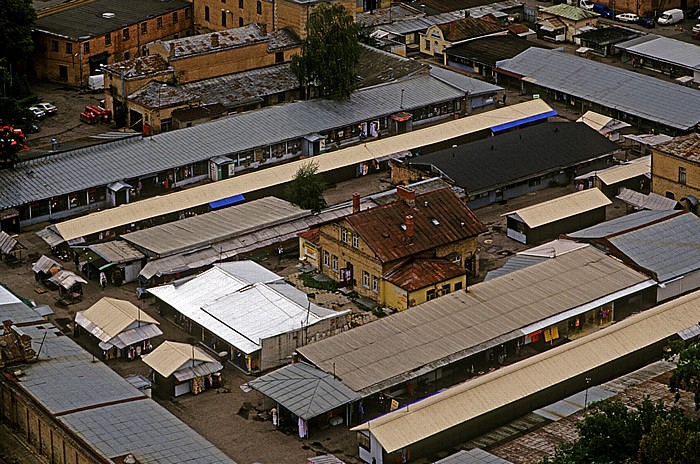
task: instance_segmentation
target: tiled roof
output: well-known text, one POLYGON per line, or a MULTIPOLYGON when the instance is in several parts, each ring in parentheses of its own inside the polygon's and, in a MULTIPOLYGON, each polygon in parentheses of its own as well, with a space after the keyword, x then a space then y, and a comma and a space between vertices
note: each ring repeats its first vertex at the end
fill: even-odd
POLYGON ((126 80, 143 78, 147 76, 151 76, 163 73, 172 73, 173 69, 166 60, 159 55, 147 55, 128 60, 105 65, 103 69, 119 77, 121 76, 121 67, 124 66, 124 77, 126 80))
POLYGON ((436 26, 443 32, 444 39, 453 42, 495 33, 503 30, 500 26, 478 19, 468 18, 458 20, 436 26))
POLYGON ((320 242, 320 229, 318 228, 314 228, 299 233, 298 236, 312 243, 317 244, 320 242))
POLYGON ((387 262, 435 248, 439 246, 476 236, 487 230, 466 205, 458 199, 450 189, 441 189, 416 196, 415 205, 411 206, 403 200, 349 215, 346 219, 382 261, 387 262), (407 215, 413 216, 414 226, 414 237, 409 240, 404 229, 407 215))
POLYGON ((443 282, 450 279, 466 274, 467 270, 449 261, 442 259, 414 259, 387 274, 384 278, 393 284, 405 290, 413 291, 443 282))

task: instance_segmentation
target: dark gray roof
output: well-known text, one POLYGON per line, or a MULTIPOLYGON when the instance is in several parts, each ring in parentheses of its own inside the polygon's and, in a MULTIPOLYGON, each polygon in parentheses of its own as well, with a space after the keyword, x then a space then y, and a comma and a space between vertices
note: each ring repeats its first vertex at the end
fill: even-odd
POLYGON ((583 123, 543 123, 515 131, 503 133, 494 137, 465 144, 458 147, 445 149, 431 154, 411 159, 410 164, 432 165, 470 194, 486 191, 493 188, 553 171, 557 171, 582 162, 605 156, 617 150, 618 146, 583 123))
POLYGON ((437 66, 431 66, 430 71, 431 76, 435 77, 449 84, 466 92, 470 96, 476 96, 494 94, 503 90, 501 87, 476 79, 470 77, 464 74, 451 70, 437 66))
POLYGON ((483 37, 463 43, 449 47, 445 50, 445 54, 449 56, 456 56, 492 66, 496 66, 496 62, 513 57, 525 50, 531 47, 538 45, 523 38, 512 34, 502 35, 483 37))
MULTIPOLYGON (((40 324, 16 328, 19 334, 32 336, 32 348, 40 354, 37 362, 15 366, 22 373, 16 378, 20 387, 50 413, 57 415, 56 420, 78 433, 89 446, 113 459, 131 453, 142 464, 174 464, 179 463, 220 464, 236 464, 193 430, 130 384, 101 362, 95 362, 93 357, 50 323, 44 321, 40 324)), ((11 302, 10 293, 0 291, 0 302, 11 302)), ((11 314, 5 312, 5 305, 0 305, 0 320, 4 320, 11 314)), ((19 318, 28 320, 34 317, 32 309, 25 307, 26 315, 19 318)))
POLYGON ((544 261, 551 258, 539 256, 530 256, 517 254, 506 261, 504 265, 487 273, 483 281, 488 281, 493 279, 530 266, 544 261))
POLYGON ((403 108, 408 111, 432 104, 462 98, 466 93, 431 76, 421 75, 407 79, 354 92, 348 102, 319 99, 297 102, 234 115, 191 127, 155 135, 151 139, 136 137, 66 152, 17 164, 13 170, 0 170, 0 208, 10 207, 80 190, 108 184, 112 182, 150 174, 219 156, 235 153, 288 140, 296 139, 309 134, 389 115, 398 110, 403 91, 403 108))
POLYGON ((105 34, 148 19, 181 9, 192 4, 185 0, 121 0, 117 1, 109 0, 98 0, 91 2, 81 3, 72 8, 67 9, 36 19, 35 30, 41 31, 75 39, 86 36, 91 37, 99 37, 105 34), (103 13, 114 13, 114 17, 110 18, 102 17, 103 13))
POLYGON ((663 62, 700 71, 700 49, 697 45, 666 37, 649 34, 649 35, 618 44, 615 47, 631 54, 646 57, 663 62))
POLYGON ((633 213, 598 224, 591 227, 567 234, 567 237, 575 239, 596 239, 608 237, 633 229, 646 226, 653 222, 659 221, 674 215, 680 214, 680 211, 645 211, 647 210, 633 213))
POLYGON ((306 363, 297 363, 288 365, 259 378, 248 382, 249 386, 275 401, 294 414, 304 419, 308 420, 358 399, 359 395, 351 390, 332 375, 318 369, 306 363))
POLYGON ((694 128, 700 121, 700 91, 683 86, 671 84, 659 79, 558 51, 552 51, 536 48, 531 48, 514 57, 499 64, 499 68, 509 72, 524 76, 523 80, 582 99, 650 121, 654 121, 666 126, 684 131, 694 128))
POLYGON ((637 264, 655 273, 659 282, 664 282, 700 269, 700 217, 688 212, 651 225, 609 238, 609 242, 637 264))

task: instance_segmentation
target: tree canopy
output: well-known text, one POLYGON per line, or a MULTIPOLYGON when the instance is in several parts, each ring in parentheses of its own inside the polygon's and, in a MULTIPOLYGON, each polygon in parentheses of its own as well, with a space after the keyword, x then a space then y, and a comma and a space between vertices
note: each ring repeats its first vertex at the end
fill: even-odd
POLYGON ((32 31, 36 17, 36 13, 30 0, 0 0, 0 7, 2 10, 0 17, 0 58, 7 58, 10 62, 25 57, 33 48, 32 31))
POLYGON ((291 68, 302 86, 315 83, 321 96, 336 99, 348 99, 355 83, 355 70, 359 61, 361 49, 358 38, 360 26, 355 23, 351 14, 341 4, 323 4, 316 8, 306 24, 307 36, 302 43, 301 54, 292 57, 291 68))
POLYGON ((673 373, 669 382, 669 387, 672 392, 676 392, 683 390, 694 392, 695 409, 700 411, 700 342, 693 343, 685 347, 682 341, 675 341, 670 343, 671 349, 670 356, 678 354, 677 367, 673 373))
POLYGON ((322 195, 327 185, 318 173, 318 164, 312 161, 302 164, 302 166, 296 172, 293 180, 287 187, 285 192, 288 201, 304 209, 309 209, 315 212, 319 211, 327 205, 322 195))

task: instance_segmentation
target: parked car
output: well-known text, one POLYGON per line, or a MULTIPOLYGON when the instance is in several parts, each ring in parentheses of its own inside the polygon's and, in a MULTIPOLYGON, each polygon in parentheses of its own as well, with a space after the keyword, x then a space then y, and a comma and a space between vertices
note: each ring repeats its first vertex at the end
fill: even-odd
POLYGON ((699 23, 694 26, 693 25, 692 31, 693 33, 700 32, 700 23, 699 23))
POLYGON ((16 126, 16 127, 22 130, 24 134, 30 134, 37 133, 40 131, 40 127, 38 125, 31 123, 22 123, 17 125, 16 126))
POLYGON ((32 106, 28 108, 29 111, 33 113, 34 117, 40 119, 46 116, 46 112, 42 109, 36 106, 32 106))
POLYGON ((615 18, 617 21, 629 23, 637 23, 639 20, 639 16, 635 14, 631 13, 624 13, 617 15, 615 18))
POLYGON ((614 18, 614 15, 613 10, 606 6, 601 4, 595 4, 593 8, 592 7, 592 11, 601 15, 602 17, 612 19, 614 18))
POLYGON ((54 114, 57 112, 57 108, 54 104, 43 102, 45 103, 38 103, 33 106, 41 109, 47 114, 54 114))
POLYGON ((677 23, 683 21, 684 17, 683 11, 679 9, 673 9, 664 11, 658 19, 657 22, 660 25, 669 25, 677 23))
POLYGON ((700 23, 698 23, 692 28, 691 37, 694 39, 700 39, 700 23))
POLYGON ((586 10, 592 10, 594 6, 594 3, 587 0, 580 0, 579 7, 586 10))
POLYGON ((656 25, 654 18, 648 17, 641 17, 636 23, 646 28, 654 28, 656 25))

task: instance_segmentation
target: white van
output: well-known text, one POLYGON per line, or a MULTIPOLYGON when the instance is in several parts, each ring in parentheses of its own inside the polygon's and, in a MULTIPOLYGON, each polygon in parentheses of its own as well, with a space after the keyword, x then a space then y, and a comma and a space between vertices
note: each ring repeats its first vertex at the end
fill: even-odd
POLYGON ((658 19, 657 24, 662 25, 669 25, 674 24, 680 22, 684 19, 684 12, 680 9, 673 9, 664 11, 658 19))
POLYGON ((587 10, 592 10, 594 6, 594 5, 593 1, 584 0, 580 0, 579 5, 580 8, 587 10))

